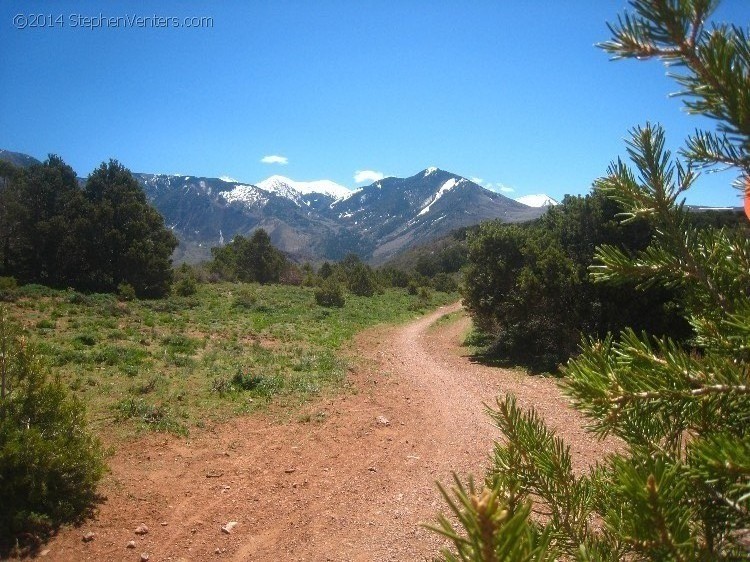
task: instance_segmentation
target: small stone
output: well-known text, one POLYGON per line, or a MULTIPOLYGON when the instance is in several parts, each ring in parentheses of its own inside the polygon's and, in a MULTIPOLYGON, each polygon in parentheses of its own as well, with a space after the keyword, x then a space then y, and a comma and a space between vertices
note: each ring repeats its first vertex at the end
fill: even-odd
POLYGON ((218 548, 215 548, 214 553, 218 555, 218 554, 222 553, 221 552, 220 548, 216 547, 218 548))
POLYGON ((377 471, 375 467, 374 466, 370 466, 369 468, 368 466, 368 471, 372 472, 376 472, 377 471))
POLYGON ((285 473, 290 474, 295 472, 297 470, 294 468, 287 468, 286 470, 285 468, 285 473))
POLYGON ((126 544, 126 548, 131 549, 135 549, 136 547, 136 543, 133 539, 126 544))
POLYGON ((377 417, 377 423, 384 426, 388 426, 390 425, 390 421, 384 416, 381 415, 377 417))
POLYGON ((161 526, 166 526, 169 524, 165 521, 163 521, 162 523, 161 521, 161 526))
POLYGON ((150 557, 148 553, 147 552, 143 552, 140 556, 140 561, 143 562, 148 562, 150 557))
POLYGON ((95 537, 95 533, 94 533, 90 531, 85 533, 84 533, 82 537, 83 542, 89 542, 93 541, 95 537))
POLYGON ((144 524, 140 524, 135 530, 135 534, 139 535, 143 535, 147 534, 149 530, 147 526, 144 524))
POLYGON ((231 533, 233 529, 238 523, 235 521, 230 521, 223 526, 221 527, 221 531, 226 534, 231 534, 231 533))
POLYGON ((39 555, 41 557, 47 556, 49 554, 51 550, 49 549, 45 549, 40 552, 39 555))

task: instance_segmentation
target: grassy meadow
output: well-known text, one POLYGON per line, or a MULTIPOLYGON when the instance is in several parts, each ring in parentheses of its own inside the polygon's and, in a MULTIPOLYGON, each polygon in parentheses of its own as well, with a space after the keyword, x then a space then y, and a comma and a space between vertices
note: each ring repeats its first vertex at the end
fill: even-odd
POLYGON ((146 429, 186 435, 193 429, 275 404, 292 412, 301 404, 323 391, 339 388, 345 380, 347 361, 341 352, 342 344, 360 330, 379 323, 397 323, 417 316, 429 308, 456 300, 457 294, 433 293, 429 302, 402 289, 388 289, 371 297, 348 295, 343 308, 324 308, 315 303, 313 288, 235 283, 200 284, 195 295, 187 297, 172 296, 164 299, 122 301, 109 294, 86 295, 71 290, 59 291, 33 284, 18 288, 3 306, 12 320, 21 325, 45 367, 61 379, 87 406, 88 415, 97 433, 113 432, 121 438, 131 437, 146 429))

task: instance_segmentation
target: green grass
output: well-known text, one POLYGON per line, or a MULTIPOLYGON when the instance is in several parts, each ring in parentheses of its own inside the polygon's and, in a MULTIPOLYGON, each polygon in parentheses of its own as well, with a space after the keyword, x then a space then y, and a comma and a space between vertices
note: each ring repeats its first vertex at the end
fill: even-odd
MULTIPOLYGON (((315 303, 313 288, 222 283, 199 286, 197 295, 156 300, 120 302, 113 295, 89 295, 34 286, 18 288, 19 297, 6 305, 11 316, 24 326, 29 340, 36 346, 43 362, 86 402, 92 423, 103 433, 114 430, 129 437, 146 428, 186 435, 191 429, 274 404, 293 411, 310 398, 343 385, 347 364, 340 347, 357 332, 375 324, 401 322, 421 314, 427 304, 401 290, 391 289, 371 297, 348 296, 344 308, 322 308, 315 303)), ((458 296, 434 293, 430 305, 437 306, 455 300, 458 296)))

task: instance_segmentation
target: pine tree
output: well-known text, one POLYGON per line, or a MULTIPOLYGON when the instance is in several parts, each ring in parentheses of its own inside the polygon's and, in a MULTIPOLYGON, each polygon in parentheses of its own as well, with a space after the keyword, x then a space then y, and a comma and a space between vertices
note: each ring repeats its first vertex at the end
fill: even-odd
POLYGON ((222 247, 215 247, 211 249, 213 260, 210 267, 213 272, 225 279, 236 280, 244 282, 273 283, 278 283, 282 272, 287 265, 287 257, 279 250, 273 246, 269 235, 263 228, 256 229, 250 238, 239 235, 234 238, 232 242, 222 247))
POLYGON ((51 154, 44 163, 13 170, 6 167, 5 180, 0 187, 0 236, 2 240, 2 265, 0 271, 16 276, 21 282, 39 282, 57 286, 67 286, 70 282, 68 272, 78 270, 79 263, 72 263, 75 256, 69 250, 72 233, 70 227, 77 217, 84 214, 80 210, 84 202, 75 173, 60 157, 51 154))
POLYGON ((177 244, 177 239, 171 231, 165 227, 163 217, 149 204, 141 187, 128 169, 114 159, 104 163, 89 176, 85 184, 84 193, 91 207, 91 216, 79 226, 82 231, 81 238, 88 240, 86 258, 89 277, 83 284, 88 290, 113 291, 121 284, 129 283, 140 297, 159 297, 168 294, 172 279, 171 255, 177 244))
POLYGON ((61 380, 49 376, 39 361, 33 347, 23 337, 19 328, 8 316, 4 308, 0 306, 0 506, 0 558, 4 559, 10 549, 46 537, 63 523, 79 521, 96 500, 96 487, 104 472, 104 451, 100 442, 88 429, 84 404, 71 394, 61 380))
POLYGON ((457 555, 445 551, 444 560, 543 560, 559 557, 582 560, 747 560, 750 553, 750 245, 746 231, 692 227, 680 197, 698 179, 696 169, 718 165, 734 167, 740 172, 739 187, 750 178, 750 44, 746 32, 736 26, 720 25, 707 29, 706 22, 717 3, 709 0, 633 0, 631 10, 610 27, 612 39, 601 46, 617 58, 662 59, 674 69, 689 111, 713 117, 719 124, 715 132, 698 131, 688 139, 680 160, 665 150, 665 134, 657 124, 634 128, 627 149, 635 171, 619 159, 594 186, 625 207, 624 222, 645 216, 657 229, 651 245, 633 257, 609 245, 598 248, 591 274, 598 282, 615 283, 635 282, 644 287, 655 285, 679 288, 685 315, 695 331, 694 349, 685 349, 673 341, 625 330, 617 338, 584 342, 581 355, 567 364, 563 389, 590 421, 590 428, 597 436, 616 435, 625 442, 625 451, 611 456, 584 476, 573 473, 570 449, 543 422, 537 413, 520 411, 511 395, 501 399, 491 416, 506 438, 494 448, 494 464, 483 492, 457 485, 452 496, 444 493, 464 530, 460 530, 443 517, 437 530, 452 539, 457 555), (549 516, 541 523, 529 517, 531 503, 549 516))

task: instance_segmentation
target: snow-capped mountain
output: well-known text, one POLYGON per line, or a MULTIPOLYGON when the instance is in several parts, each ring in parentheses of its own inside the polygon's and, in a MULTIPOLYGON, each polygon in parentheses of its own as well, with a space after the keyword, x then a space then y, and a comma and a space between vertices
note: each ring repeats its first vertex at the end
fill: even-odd
POLYGON ((319 194, 327 195, 336 199, 344 198, 351 194, 351 190, 330 180, 321 180, 305 182, 297 181, 278 175, 274 175, 256 184, 256 186, 263 190, 279 194, 286 197, 293 198, 295 192, 302 195, 319 194))
MULTIPOLYGON (((254 185, 237 181, 230 177, 214 178, 180 175, 134 173, 150 202, 162 215, 180 241, 174 260, 195 262, 211 258, 210 248, 227 242, 238 235, 248 235, 258 228, 266 229, 275 245, 295 259, 317 262, 342 259, 347 253, 354 253, 375 264, 383 263, 397 253, 444 235, 457 228, 473 225, 488 219, 516 222, 533 219, 545 212, 546 208, 533 208, 486 189, 464 177, 436 168, 428 168, 408 178, 387 177, 354 191, 328 180, 302 182, 279 176, 273 176, 254 185)), ((24 155, 3 153, 0 158, 25 164, 24 155)))
POLYGON ((464 177, 436 168, 429 168, 413 176, 406 178, 385 178, 363 188, 345 199, 334 202, 330 207, 336 218, 349 229, 360 233, 363 239, 374 241, 369 258, 373 263, 381 263, 402 250, 438 237, 460 227, 477 224, 485 220, 498 219, 510 222, 518 222, 535 218, 545 211, 524 205, 502 195, 488 190, 464 177))
POLYGON ((537 218, 546 208, 534 208, 486 189, 464 177, 436 168, 429 168, 409 178, 388 177, 354 191, 327 180, 302 182, 279 176, 273 176, 254 185, 216 178, 136 174, 149 198, 181 240, 180 251, 191 250, 177 259, 209 259, 209 248, 240 234, 246 235, 258 228, 266 229, 277 246, 298 259, 315 261, 340 259, 351 251, 374 263, 382 263, 397 253, 448 233, 454 229, 493 219, 515 222, 537 218))
POLYGON ((533 194, 515 198, 515 202, 516 201, 528 206, 537 208, 544 207, 554 206, 559 204, 559 202, 545 194, 533 194))

